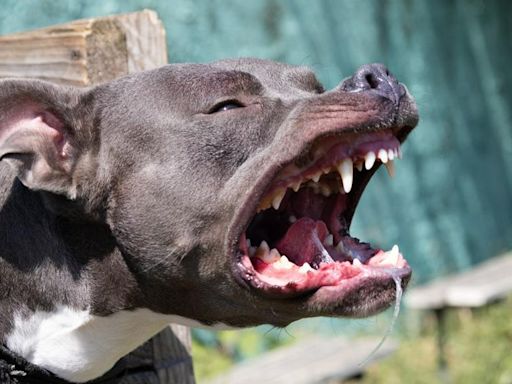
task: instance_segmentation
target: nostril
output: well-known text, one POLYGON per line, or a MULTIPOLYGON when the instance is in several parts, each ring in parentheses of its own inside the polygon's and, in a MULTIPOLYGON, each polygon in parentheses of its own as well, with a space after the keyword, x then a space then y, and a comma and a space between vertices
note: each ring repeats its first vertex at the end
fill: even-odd
POLYGON ((403 88, 400 84, 384 65, 380 64, 368 64, 360 67, 353 76, 345 80, 341 85, 341 89, 345 91, 352 92, 370 91, 388 99, 395 103, 398 103, 403 93, 403 88))
POLYGON ((369 85, 371 89, 377 89, 379 85, 379 81, 377 77, 372 73, 369 73, 365 75, 365 79, 366 81, 369 85))

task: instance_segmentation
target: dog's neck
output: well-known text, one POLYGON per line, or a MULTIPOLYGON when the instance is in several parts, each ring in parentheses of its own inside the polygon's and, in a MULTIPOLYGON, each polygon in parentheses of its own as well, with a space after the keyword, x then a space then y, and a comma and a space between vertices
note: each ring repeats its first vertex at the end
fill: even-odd
POLYGON ((4 166, 0 166, 0 180, 4 182, 0 188, 0 228, 3 235, 0 241, 0 342, 25 359, 70 381, 85 381, 98 376, 106 371, 119 359, 163 328, 168 320, 147 310, 123 311, 119 309, 130 307, 126 297, 135 294, 126 288, 135 285, 127 283, 131 276, 106 226, 78 223, 58 217, 45 207, 44 199, 39 193, 28 190, 13 178, 4 166), (122 285, 125 289, 120 291, 116 284, 122 285), (107 315, 102 317, 93 314, 107 315))
POLYGON ((58 214, 49 209, 43 193, 29 190, 19 182, 4 164, 0 165, 0 256, 0 343, 8 331, 14 312, 28 313, 38 310, 52 310, 54 306, 60 305, 82 310, 89 308, 96 314, 109 314, 121 309, 137 307, 140 301, 134 276, 129 270, 107 225, 99 222, 81 221, 58 214))
MULTIPOLYGON (((153 336, 170 323, 204 327, 201 323, 178 316, 159 314, 145 308, 132 275, 106 226, 75 222, 58 217, 46 208, 43 197, 3 174, 0 164, 0 181, 5 181, 0 187, 0 228, 5 235, 0 240, 0 344, 32 363, 72 382, 83 382, 100 376, 113 366, 119 359, 153 336)), ((219 329, 226 328, 221 324, 216 324, 219 329)))

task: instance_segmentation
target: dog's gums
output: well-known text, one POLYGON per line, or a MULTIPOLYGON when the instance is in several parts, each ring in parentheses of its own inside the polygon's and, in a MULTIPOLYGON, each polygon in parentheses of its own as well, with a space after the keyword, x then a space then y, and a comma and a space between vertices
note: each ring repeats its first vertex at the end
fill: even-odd
POLYGON ((410 267, 395 244, 389 251, 374 249, 369 244, 349 236, 349 227, 355 208, 366 185, 375 171, 382 163, 392 177, 394 173, 394 160, 401 157, 400 142, 396 136, 400 129, 387 129, 364 134, 350 133, 334 136, 326 136, 313 145, 306 153, 281 169, 267 187, 245 232, 240 235, 238 247, 238 271, 244 280, 262 294, 275 298, 286 298, 304 295, 323 287, 335 287, 347 291, 357 288, 364 280, 392 275, 404 277, 410 275, 410 267))

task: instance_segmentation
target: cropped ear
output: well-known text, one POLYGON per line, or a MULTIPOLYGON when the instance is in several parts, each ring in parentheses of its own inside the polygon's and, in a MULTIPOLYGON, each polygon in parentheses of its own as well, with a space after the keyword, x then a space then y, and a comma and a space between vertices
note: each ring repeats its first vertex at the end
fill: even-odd
POLYGON ((0 85, 0 160, 5 161, 12 166, 21 182, 29 188, 36 190, 42 190, 65 195, 70 198, 76 197, 76 185, 73 180, 73 171, 79 155, 78 142, 75 126, 80 124, 73 112, 79 107, 81 90, 73 88, 63 87, 36 80, 1 80, 0 85))

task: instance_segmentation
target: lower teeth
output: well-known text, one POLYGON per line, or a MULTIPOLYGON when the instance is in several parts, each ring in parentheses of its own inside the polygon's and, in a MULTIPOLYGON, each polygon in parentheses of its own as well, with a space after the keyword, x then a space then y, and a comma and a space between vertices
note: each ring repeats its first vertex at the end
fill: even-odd
MULTIPOLYGON (((248 241, 249 257, 256 257, 267 264, 271 264, 278 269, 290 269, 294 266, 299 267, 299 272, 306 273, 309 271, 314 271, 310 263, 306 262, 300 267, 288 259, 286 255, 281 255, 276 248, 270 248, 266 241, 262 241, 259 247, 250 246, 250 241, 248 241)), ((379 251, 366 263, 371 266, 383 266, 402 267, 405 261, 399 250, 398 246, 394 245, 389 251, 379 251)), ((316 242, 322 255, 322 262, 327 264, 336 262, 327 251, 324 246, 333 246, 333 235, 329 234, 322 244, 319 240, 316 242)), ((353 266, 358 267, 364 266, 359 259, 354 257, 352 261, 353 266)), ((341 240, 336 246, 336 250, 340 252, 344 252, 344 247, 341 240)))

